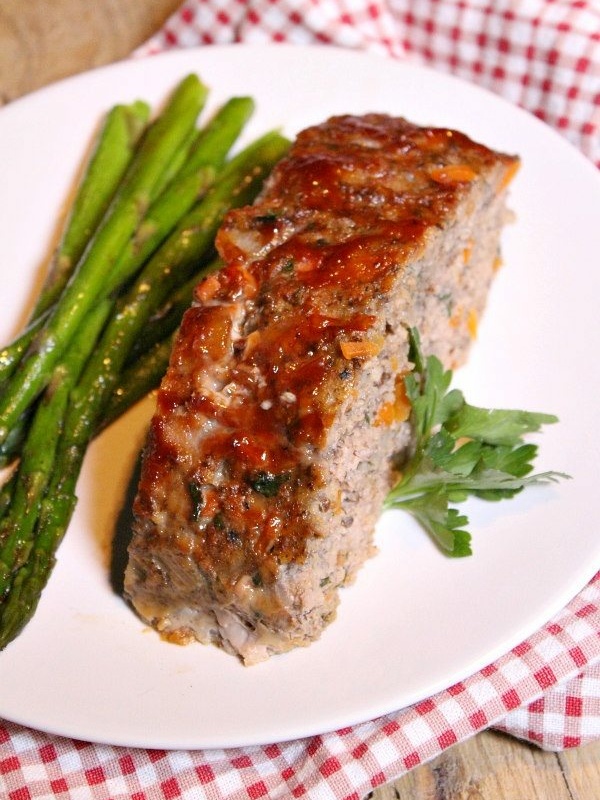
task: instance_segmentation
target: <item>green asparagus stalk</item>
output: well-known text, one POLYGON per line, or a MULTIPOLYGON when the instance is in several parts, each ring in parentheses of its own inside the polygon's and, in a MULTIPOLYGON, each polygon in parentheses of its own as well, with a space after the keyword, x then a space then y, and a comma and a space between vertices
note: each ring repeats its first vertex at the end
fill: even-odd
POLYGON ((68 217, 67 224, 52 262, 51 268, 32 313, 31 319, 35 319, 54 304, 66 284, 92 235, 109 205, 132 159, 135 149, 148 121, 150 110, 146 103, 138 101, 128 106, 118 105, 109 111, 98 137, 78 188, 68 217))
POLYGON ((196 140, 190 150, 186 164, 181 167, 184 175, 197 170, 204 166, 223 166, 227 155, 253 113, 255 106, 254 101, 248 97, 233 97, 228 100, 216 113, 212 119, 199 131, 196 140))
POLYGON ((0 443, 6 439, 11 428, 29 405, 38 396, 50 379, 52 371, 81 322, 97 301, 108 273, 112 271, 118 257, 144 215, 155 187, 170 160, 186 139, 194 125, 205 96, 205 89, 197 77, 192 75, 187 77, 177 88, 163 112, 149 128, 125 177, 95 236, 90 243, 64 291, 60 302, 56 307, 0 398, 0 443))
POLYGON ((96 432, 99 433, 125 413, 134 405, 148 395, 158 387, 167 369, 176 331, 164 339, 155 343, 130 366, 123 370, 106 405, 102 418, 96 432))
MULTIPOLYGON (((164 306, 151 316, 144 328, 143 335, 137 338, 128 357, 124 374, 113 390, 113 395, 109 402, 110 409, 99 424, 98 432, 106 427, 157 386, 167 366, 171 344, 171 336, 178 327, 184 312, 190 306, 193 296, 193 290, 202 277, 209 272, 219 268, 220 262, 216 261, 208 266, 202 266, 201 270, 169 296, 164 306)), ((30 414, 28 409, 13 427, 5 440, 0 446, 0 467, 5 467, 17 458, 26 435, 30 414)))
MULTIPOLYGON (((160 245, 181 219, 206 192, 216 176, 216 170, 210 166, 203 166, 194 172, 184 175, 170 186, 151 206, 137 230, 122 251, 112 275, 108 277, 103 286, 101 296, 107 298, 140 269, 143 264, 160 245)), ((26 329, 0 351, 0 386, 14 373, 23 357, 48 318, 52 308, 41 313, 37 318, 32 320, 26 329)), ((2 459, 2 445, 0 445, 0 464, 2 459)))
POLYGON ((0 599, 8 593, 13 575, 26 561, 31 549, 38 507, 45 494, 54 466, 55 454, 62 434, 61 423, 66 411, 69 395, 85 363, 96 344, 98 336, 112 309, 112 303, 105 301, 93 309, 86 319, 73 345, 67 352, 63 361, 56 368, 49 384, 38 406, 22 452, 9 510, 0 523, 0 599))
MULTIPOLYGON (((254 103, 249 97, 231 98, 200 131, 195 132, 193 145, 186 153, 186 161, 172 178, 170 183, 154 202, 138 229, 121 254, 114 272, 122 282, 134 274, 165 239, 179 221, 203 195, 224 165, 227 155, 243 129, 254 108, 254 103)), ((118 287, 113 284, 108 287, 111 292, 118 287)))
MULTIPOLYGON (((176 166, 165 172, 170 183, 158 196, 119 256, 112 279, 109 275, 102 292, 103 296, 109 296, 131 277, 169 234, 180 219, 203 195, 223 165, 232 146, 239 136, 254 109, 254 102, 248 97, 235 97, 228 100, 200 131, 192 130, 193 143, 189 148, 181 147, 173 160, 176 166)), ((26 351, 45 322, 49 303, 57 299, 65 284, 78 253, 73 233, 65 235, 65 241, 71 242, 67 250, 60 249, 55 268, 55 281, 45 287, 32 316, 37 318, 15 340, 0 351, 0 385, 12 375, 26 351)), ((100 167, 106 159, 106 151, 112 152, 112 125, 102 142, 102 157, 93 158, 89 168, 100 167)), ((77 200, 71 215, 71 227, 80 233, 79 244, 80 250, 86 225, 79 222, 77 200)), ((92 193, 96 185, 95 174, 85 178, 82 187, 87 195, 92 193)), ((90 222, 86 229, 91 231, 93 226, 90 222)), ((2 459, 0 447, 0 464, 2 459)))
POLYGON ((132 237, 127 243, 121 253, 111 276, 107 279, 102 293, 108 295, 118 291, 122 286, 135 275, 153 253, 157 250, 183 217, 205 194, 216 178, 217 170, 211 166, 204 166, 194 172, 176 179, 152 205, 132 237))
POLYGON ((191 277, 168 296, 166 303, 162 306, 149 318, 144 330, 144 335, 135 341, 127 360, 126 366, 133 364, 151 348, 169 337, 179 326, 182 316, 193 300, 194 290, 202 278, 211 272, 218 270, 223 264, 218 258, 207 265, 202 265, 201 269, 194 273, 191 277))
POLYGON ((15 371, 24 355, 27 350, 49 317, 49 312, 45 311, 38 318, 31 322, 23 332, 8 345, 4 347, 0 350, 0 386, 1 388, 15 371))
POLYGON ((0 468, 9 467, 19 456, 27 434, 30 420, 33 415, 36 405, 34 404, 21 416, 16 425, 12 427, 7 437, 0 447, 0 468))
MULTIPOLYGON (((191 304, 195 287, 204 275, 219 268, 221 262, 217 260, 207 266, 203 266, 200 271, 170 295, 165 305, 149 318, 142 335, 134 343, 125 365, 123 372, 114 388, 96 432, 97 434, 113 422, 147 394, 157 387, 167 367, 172 343, 172 335, 177 330, 184 312, 191 304)), ((13 428, 5 441, 0 447, 0 468, 8 465, 18 457, 27 432, 29 414, 27 411, 13 428)))
POLYGON ((175 336, 184 313, 191 304, 195 287, 205 275, 220 268, 222 261, 216 259, 176 290, 157 314, 150 318, 145 328, 143 337, 137 339, 132 346, 129 356, 108 400, 96 433, 102 431, 158 386, 167 369, 175 336))
POLYGON ((153 193, 153 198, 157 198, 168 188, 175 177, 182 174, 183 168, 188 161, 190 152, 198 136, 198 129, 192 128, 187 137, 180 147, 166 165, 166 168, 160 177, 155 186, 153 193))
POLYGON ((17 480, 17 472, 15 471, 5 481, 0 488, 0 521, 2 520, 9 509, 13 493, 17 480))

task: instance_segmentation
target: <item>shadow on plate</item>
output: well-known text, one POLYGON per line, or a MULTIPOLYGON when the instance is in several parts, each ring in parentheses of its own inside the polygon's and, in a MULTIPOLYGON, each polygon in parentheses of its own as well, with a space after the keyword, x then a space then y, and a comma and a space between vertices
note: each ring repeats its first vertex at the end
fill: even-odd
POLYGON ((136 495, 141 469, 141 455, 136 460, 123 500, 123 506, 116 520, 111 550, 110 563, 110 583, 114 592, 123 598, 124 588, 124 577, 128 559, 128 554, 127 550, 132 537, 132 528, 134 519, 133 510, 133 503, 136 495))

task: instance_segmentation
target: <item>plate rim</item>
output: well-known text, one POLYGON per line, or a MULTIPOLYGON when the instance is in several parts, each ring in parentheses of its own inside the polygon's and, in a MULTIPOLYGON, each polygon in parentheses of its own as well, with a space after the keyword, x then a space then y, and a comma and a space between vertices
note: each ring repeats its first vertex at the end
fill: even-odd
MULTIPOLYGON (((480 93, 511 109, 511 113, 524 114, 533 122, 555 137, 560 146, 570 149, 572 155, 580 158, 582 163, 589 165, 591 173, 596 174, 595 168, 581 152, 547 124, 484 87, 469 83, 463 79, 449 74, 439 72, 426 65, 411 64, 395 60, 385 56, 324 45, 246 44, 212 45, 208 48, 194 47, 120 61, 113 64, 103 66, 66 78, 40 89, 14 101, 0 111, 0 127, 5 113, 19 105, 39 102, 39 96, 49 97, 52 92, 62 92, 66 85, 89 81, 91 75, 101 77, 106 74, 117 74, 124 68, 129 68, 136 64, 142 65, 146 59, 172 60, 186 62, 200 52, 204 58, 208 51, 215 56, 215 50, 228 51, 233 48, 247 52, 287 51, 310 50, 314 56, 317 50, 335 59, 336 55, 351 59, 378 59, 389 66, 393 64, 395 69, 407 69, 412 72, 423 73, 463 87, 468 86, 476 93, 480 93)), ((201 749, 209 747, 237 747, 247 745, 265 744, 275 740, 263 737, 251 742, 246 736, 243 741, 227 744, 223 742, 210 744, 153 744, 125 741, 117 742, 93 738, 93 742, 138 747, 163 747, 167 749, 201 749)), ((571 581, 570 588, 556 599, 545 622, 566 604, 564 595, 568 593, 569 599, 575 596, 597 572, 599 565, 590 565, 589 574, 583 572, 571 581)), ((12 715, 11 721, 63 736, 80 738, 75 731, 66 731, 55 725, 53 730, 45 726, 41 728, 34 725, 29 721, 20 721, 12 715)), ((501 644, 491 659, 486 655, 478 667, 471 674, 501 656, 522 640, 521 634, 508 648, 501 644)), ((334 728, 326 728, 303 733, 298 729, 293 738, 327 732, 334 728)), ((429 691, 394 710, 398 710, 431 695, 429 691)), ((354 725, 372 718, 354 719, 344 724, 354 725)), ((379 710, 376 716, 392 712, 379 710)), ((529 635, 533 634, 539 626, 530 629, 529 635)), ((456 675, 447 685, 451 685, 457 679, 456 675)), ((439 685, 434 693, 446 687, 439 685)))

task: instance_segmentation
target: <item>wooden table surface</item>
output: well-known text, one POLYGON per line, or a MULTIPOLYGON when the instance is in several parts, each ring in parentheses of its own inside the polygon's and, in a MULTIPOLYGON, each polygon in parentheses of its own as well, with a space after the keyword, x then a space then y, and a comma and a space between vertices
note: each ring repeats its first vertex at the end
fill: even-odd
MULTIPOLYGON (((61 78, 126 57, 132 49, 146 40, 180 4, 180 0, 46 0, 3 0, 0 4, 0 105, 61 78)), ((399 780, 379 788, 370 795, 371 800, 448 800, 594 800, 600 797, 600 743, 558 754, 548 753, 495 732, 484 732, 450 749, 430 763, 414 770, 399 780)))

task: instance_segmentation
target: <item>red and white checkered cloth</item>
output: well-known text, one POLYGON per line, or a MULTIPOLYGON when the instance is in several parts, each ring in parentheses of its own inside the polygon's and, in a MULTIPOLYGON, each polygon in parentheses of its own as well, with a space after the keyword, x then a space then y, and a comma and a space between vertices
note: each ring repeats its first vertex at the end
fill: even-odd
POLYGON ((294 44, 329 44, 377 52, 449 72, 490 89, 525 108, 563 133, 577 147, 600 167, 600 4, 591 0, 421 0, 417 3, 406 0, 188 0, 159 33, 138 52, 149 54, 170 48, 208 44, 284 42, 294 44))
POLYGON ((368 791, 435 757, 446 748, 492 726, 553 749, 580 746, 600 736, 600 573, 570 604, 539 632, 479 673, 408 709, 353 727, 299 741, 227 750, 166 752, 95 745, 46 735, 9 723, 0 726, 0 795, 7 800, 74 797, 101 800, 149 800, 205 797, 211 800, 282 800, 305 797, 321 800, 360 800, 368 791))
MULTIPOLYGON (((528 640, 480 672, 411 708, 360 725, 304 740, 243 749, 184 752, 149 751, 78 742, 32 731, 11 723, 0 724, 0 796, 9 800, 74 797, 101 800, 145 800, 204 797, 216 800, 306 797, 336 800, 359 800, 370 790, 437 756, 442 750, 491 726, 555 751, 600 739, 600 572, 564 610, 528 640)), ((178 46, 238 42, 326 43, 380 52, 433 66, 481 84, 531 111, 559 130, 600 167, 600 9, 597 3, 572 0, 425 0, 417 4, 399 0, 188 0, 152 40, 136 53, 140 57, 178 46)))

